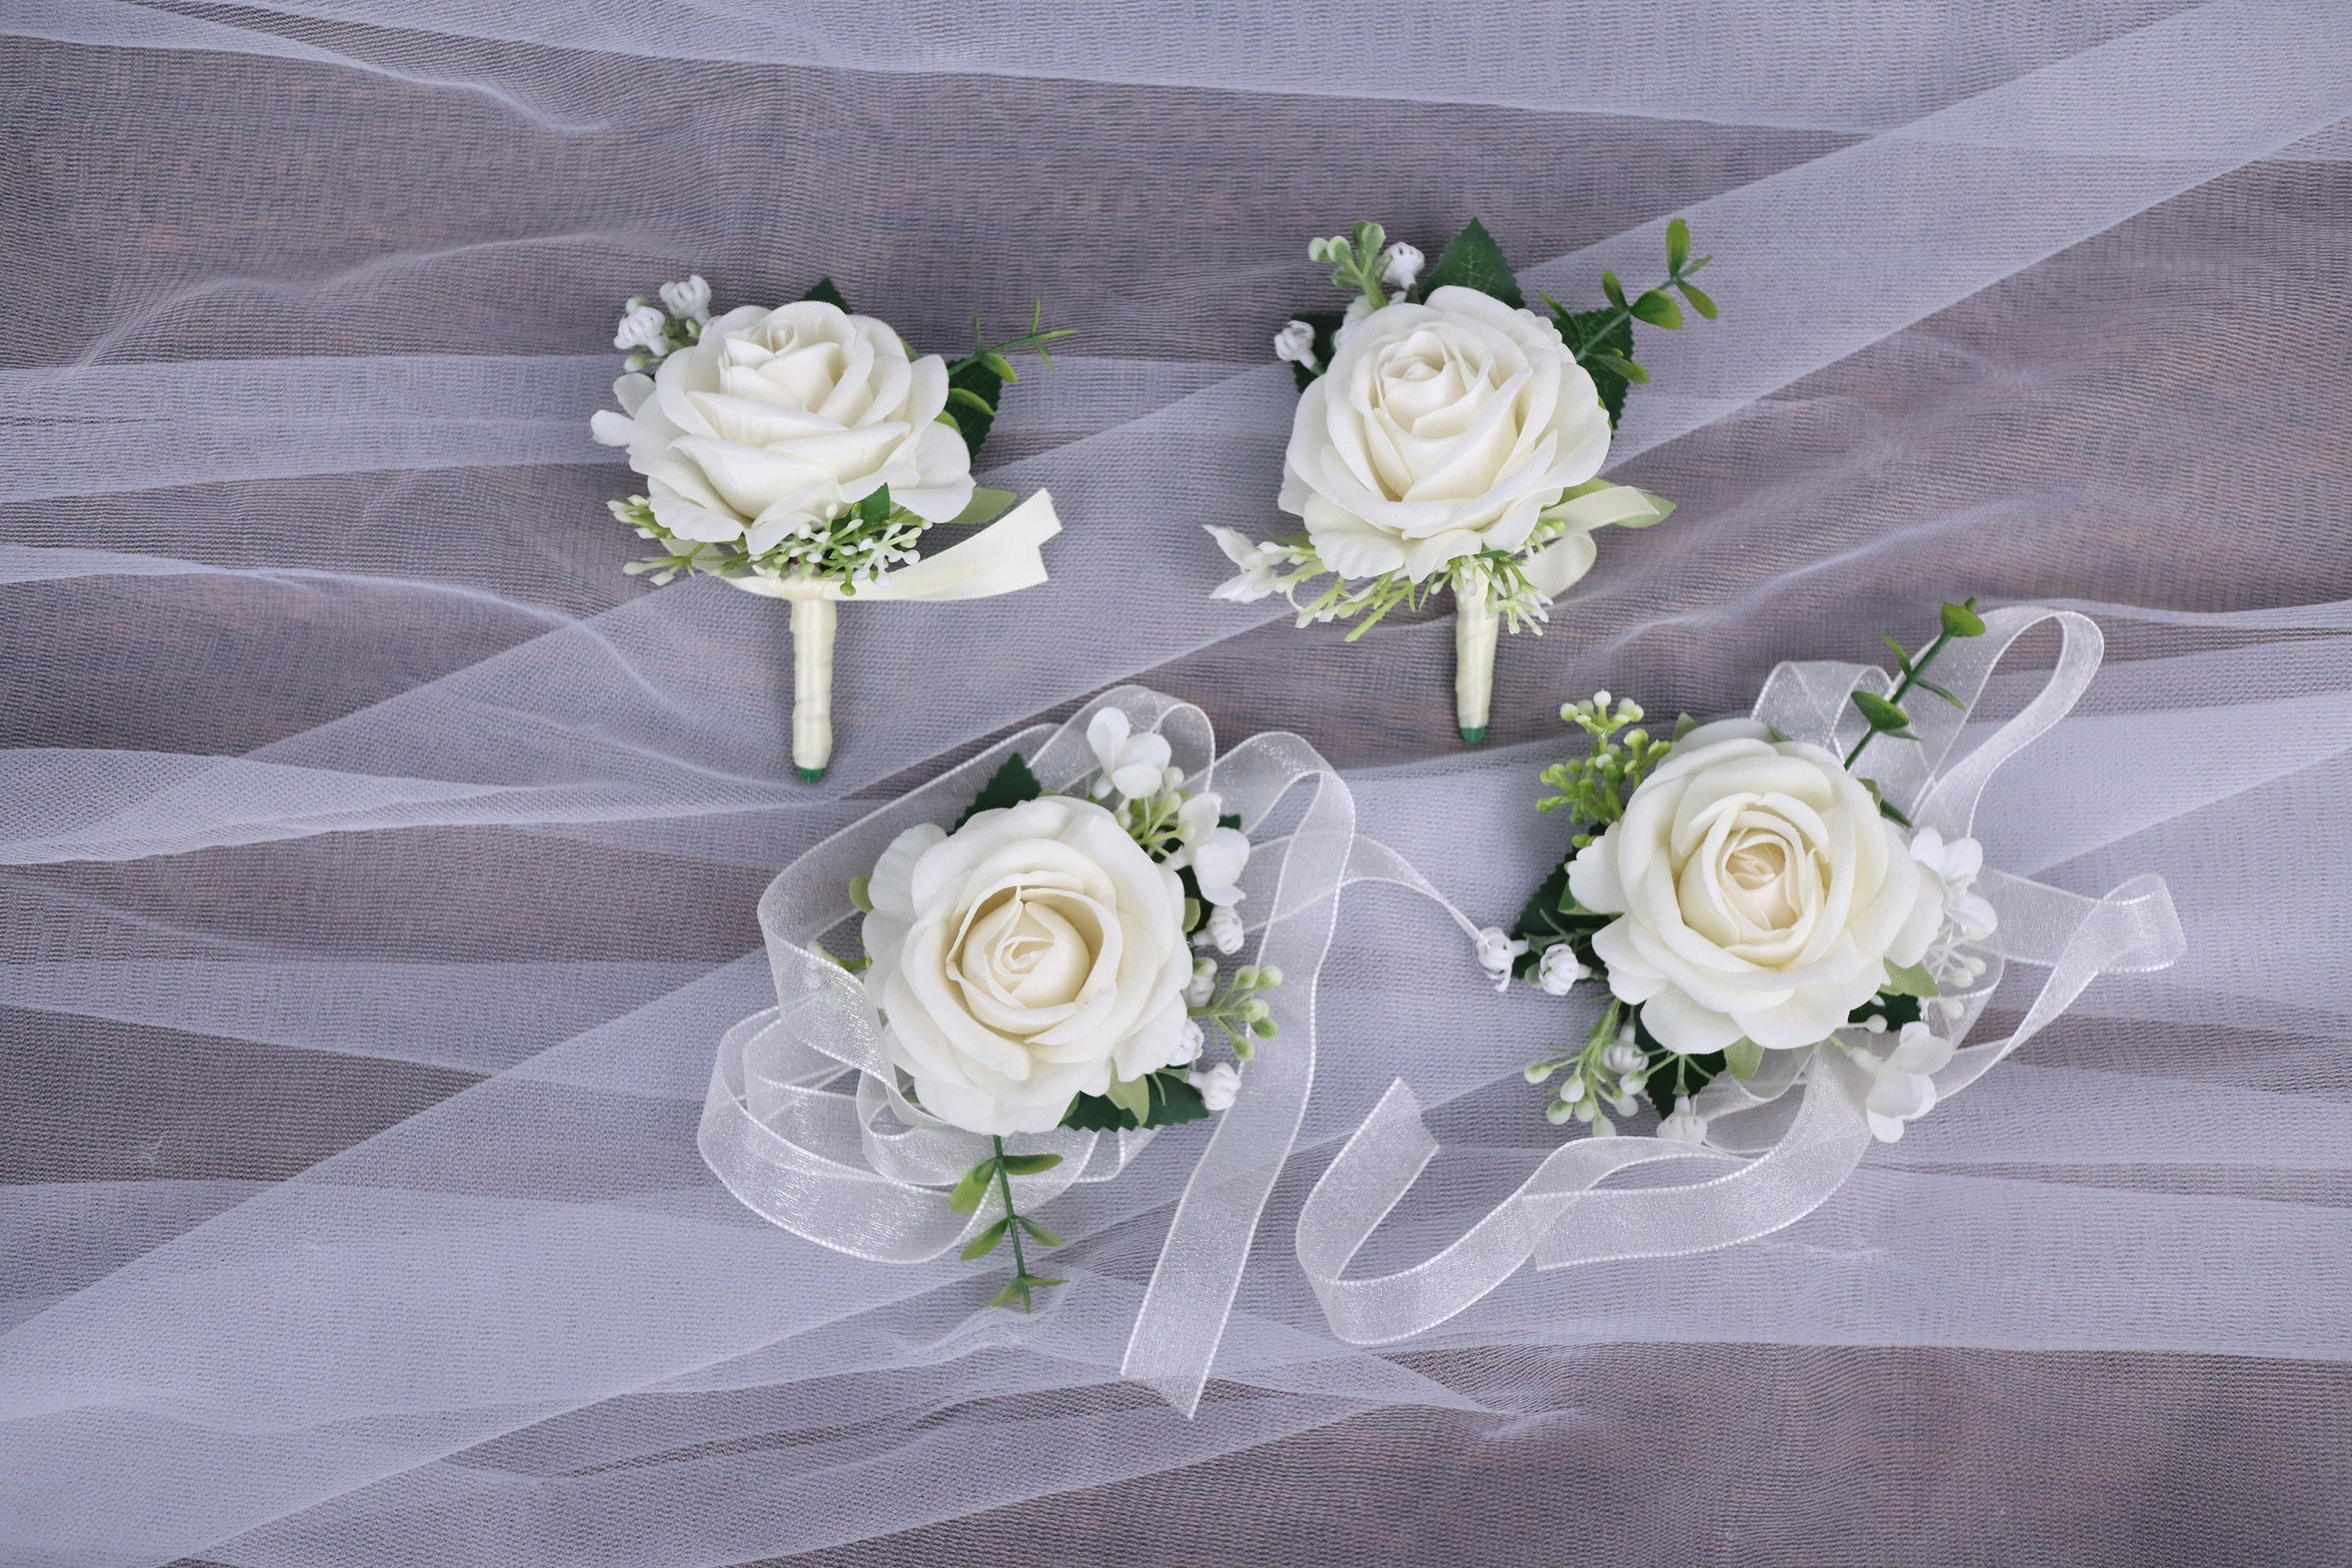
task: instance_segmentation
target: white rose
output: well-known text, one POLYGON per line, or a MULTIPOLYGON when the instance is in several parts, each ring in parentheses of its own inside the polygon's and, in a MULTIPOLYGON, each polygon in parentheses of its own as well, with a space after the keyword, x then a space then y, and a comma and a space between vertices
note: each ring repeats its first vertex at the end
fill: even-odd
POLYGON ((917 1100, 931 1114, 967 1131, 998 1134, 1050 1130, 1075 1097, 1190 1058, 1184 990, 1194 970, 1182 933, 1183 891, 1175 872, 1153 862, 1105 808, 1088 802, 1050 795, 1007 809, 980 812, 951 837, 934 824, 908 829, 883 854, 867 884, 874 910, 863 921, 867 992, 886 1016, 885 1051, 913 1077, 917 1100))
POLYGON ((939 421, 948 393, 946 364, 937 354, 915 359, 887 324, 820 301, 803 301, 772 310, 746 306, 710 321, 698 342, 669 355, 651 384, 626 377, 619 388, 628 417, 604 414, 595 420, 599 439, 627 446, 631 468, 646 478, 656 521, 680 538, 719 544, 740 539, 751 554, 761 554, 790 535, 813 531, 885 484, 894 502, 932 522, 950 521, 967 508, 974 488, 969 450, 957 428, 939 421))
POLYGON ((1279 508, 1301 517, 1324 563, 1349 579, 1401 569, 1419 582, 1458 557, 1488 548, 1517 550, 1567 489, 1594 477, 1607 454, 1611 428, 1593 384, 1549 322, 1474 290, 1452 286, 1437 289, 1426 303, 1394 302, 1364 317, 1345 331, 1326 374, 1302 393, 1286 456, 1279 508))
POLYGON ((1764 725, 1733 720, 1695 729, 1635 791, 1622 817, 1574 858, 1570 889, 1586 909, 1623 916, 1597 932, 1592 944, 1620 1000, 1643 1005, 1643 1022, 1667 1048, 1687 1054, 1718 1050, 1744 1037, 1768 1048, 1800 1048, 1823 1040, 1887 982, 1887 965, 1917 963, 1940 924, 1943 882, 1911 855, 1903 831, 1880 815, 1872 797, 1831 752, 1811 743, 1769 741, 1764 725))

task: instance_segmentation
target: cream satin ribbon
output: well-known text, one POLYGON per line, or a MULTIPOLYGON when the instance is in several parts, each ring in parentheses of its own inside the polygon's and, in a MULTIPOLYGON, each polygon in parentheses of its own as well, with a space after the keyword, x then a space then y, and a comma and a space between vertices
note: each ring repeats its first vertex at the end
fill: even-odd
POLYGON ((808 783, 821 778, 832 753, 831 683, 838 602, 946 602, 990 597, 1039 585, 1048 580, 1041 547, 1062 530, 1048 492, 1040 489, 1003 517, 951 547, 888 574, 851 592, 834 580, 800 576, 728 576, 725 580, 747 593, 791 601, 794 658, 793 752, 795 768, 808 783))

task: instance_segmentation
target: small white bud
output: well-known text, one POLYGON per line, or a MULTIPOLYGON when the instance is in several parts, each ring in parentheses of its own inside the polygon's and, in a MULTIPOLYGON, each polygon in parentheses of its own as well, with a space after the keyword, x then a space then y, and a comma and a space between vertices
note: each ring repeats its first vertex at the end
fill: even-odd
POLYGON ((1244 935, 1242 919, 1231 905, 1220 905, 1212 910, 1206 928, 1210 942, 1220 953, 1229 954, 1238 952, 1244 944, 1244 935))
POLYGON ((1577 957, 1568 943, 1561 942, 1545 950, 1540 960, 1537 978, 1538 985, 1548 994, 1557 996, 1567 994, 1577 982, 1586 977, 1591 972, 1577 957))
POLYGON ((1294 319, 1274 336, 1275 353, 1279 361, 1304 364, 1310 372, 1319 368, 1319 361, 1314 351, 1315 331, 1309 322, 1294 319))
POLYGON ((1704 1145, 1707 1129, 1706 1119, 1697 1113, 1690 1098, 1677 1099, 1674 1110, 1661 1121, 1657 1135, 1665 1140, 1695 1146, 1704 1145))
POLYGON ((660 308, 648 304, 631 307, 621 319, 614 341, 615 348, 625 350, 643 348, 656 353, 666 353, 669 348, 665 332, 668 319, 660 308))
POLYGON ((1238 1095, 1239 1073, 1233 1065, 1221 1063, 1202 1072, 1189 1073, 1187 1081, 1201 1093, 1205 1105, 1212 1112, 1221 1112, 1230 1108, 1238 1095))
POLYGON ((1205 1033, 1198 1021, 1188 1018, 1183 1023, 1182 1042, 1177 1060, 1189 1061, 1196 1059, 1205 1044, 1205 1033))
POLYGON ((1423 253, 1412 245, 1400 241, 1390 245, 1383 253, 1383 263, 1380 278, 1382 283, 1402 290, 1413 287, 1424 260, 1423 253))
POLYGON ((1612 702, 1612 694, 1604 689, 1596 692, 1593 700, 1597 713, 1607 711, 1612 702))
POLYGON ((711 293, 709 286, 698 273, 682 281, 665 283, 659 290, 661 300, 672 317, 698 321, 708 321, 711 293))
POLYGON ((1498 993, 1508 989, 1516 959, 1528 951, 1528 942, 1524 939, 1510 938, 1500 927, 1486 927, 1478 931, 1474 944, 1477 961, 1489 978, 1495 981, 1498 993))
POLYGON ((1213 995, 1218 975, 1218 966, 1213 959, 1203 957, 1194 963, 1192 978, 1182 994, 1189 1006, 1197 1007, 1206 1005, 1213 995))
POLYGON ((1634 1072, 1641 1068, 1647 1058, 1637 1044, 1620 1038, 1606 1048, 1601 1056, 1602 1064, 1612 1071, 1622 1076, 1634 1072))

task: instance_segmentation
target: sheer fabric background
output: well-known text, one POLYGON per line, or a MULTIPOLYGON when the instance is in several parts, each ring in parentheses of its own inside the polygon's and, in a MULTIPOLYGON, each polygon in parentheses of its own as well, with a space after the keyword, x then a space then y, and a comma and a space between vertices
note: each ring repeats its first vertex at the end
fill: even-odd
POLYGON ((0 0, 0 252, 11 287, 1 358, 0 1069, 0 1561, 266 1565, 1027 1562, 2307 1562, 2352 1546, 2352 1078, 2343 989, 2351 739, 2352 18, 2329 3, 1604 5, 1466 17, 1393 5, 1235 7, 191 5, 0 0), (2192 952, 2168 974, 2104 981, 2020 1058, 1873 1156, 1837 1200, 1783 1235, 1716 1256, 1523 1276, 1429 1338, 1371 1354, 1334 1342, 1287 1253, 1298 1198, 1392 1077, 1407 1077, 1465 1165, 1410 1200, 1362 1265, 1393 1268, 1455 1235, 1559 1140, 1517 1068, 1583 1024, 1588 1005, 1491 993, 1440 912, 1390 889, 1351 893, 1326 981, 1318 1092, 1197 1422, 1115 1378, 1125 1331, 1197 1141, 1168 1135, 1129 1177, 1055 1208, 1074 1285, 1035 1321, 986 1312, 977 1270, 856 1264, 759 1223, 707 1175, 691 1133, 719 1031, 763 1001, 752 906, 770 873, 822 835, 1009 730, 1129 678, 1204 705, 1225 741, 1286 727, 1348 768, 1363 821, 1481 919, 1507 919, 1558 838, 1529 808, 1562 700, 1604 685, 1666 711, 1740 712, 1780 658, 1864 658, 1961 593, 2066 601, 2101 620, 2110 662, 2078 714, 2001 777, 1980 821, 1993 863, 2095 894, 2145 868, 2170 880, 2192 952), (1507 639, 1489 748, 1453 742, 1445 622, 1385 625, 1356 647, 1204 595, 1226 568, 1199 525, 1267 529, 1292 395, 1265 345, 1286 313, 1323 302, 1304 239, 1367 215, 1427 247, 1479 215, 1536 283, 1565 296, 1646 268, 1673 214, 1690 217, 1725 321, 1659 344, 1610 469, 1681 503, 1669 526, 1612 540, 1542 638, 1507 639), (1059 372, 1022 378, 987 456, 996 484, 1052 487, 1066 521, 1049 587, 1003 600, 843 617, 840 756, 822 789, 788 782, 782 616, 716 584, 646 588, 603 504, 625 476, 587 437, 619 298, 693 269, 730 302, 792 297, 822 272, 930 350, 1042 299, 1082 336, 1059 372))

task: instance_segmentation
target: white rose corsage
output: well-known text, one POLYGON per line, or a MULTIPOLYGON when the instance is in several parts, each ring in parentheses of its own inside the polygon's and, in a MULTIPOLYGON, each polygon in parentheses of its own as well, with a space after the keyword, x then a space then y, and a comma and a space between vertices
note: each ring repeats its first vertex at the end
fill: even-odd
POLYGON ((1591 739, 1585 756, 1545 770, 1539 809, 1570 820, 1570 850, 1541 882, 1513 929, 1485 928, 1474 944, 1477 963, 1502 989, 1521 981, 1593 1012, 1567 1049, 1528 1066, 1528 1082, 1552 1084, 1549 1119, 1589 1126, 1467 1235, 1416 1268, 1379 1279, 1343 1279, 1347 1264, 1434 1152, 1409 1089, 1397 1083, 1317 1186, 1298 1221, 1300 1259, 1342 1337, 1376 1343, 1429 1328, 1480 1299, 1531 1258, 1539 1268, 1704 1251, 1792 1225, 1834 1192, 1874 1142, 1892 1142, 2059 1016, 2099 973, 2161 969, 2179 958, 2184 937, 2162 879, 2138 876, 2096 900, 1989 868, 1972 832, 1979 795, 2003 763, 2068 713, 2097 670, 2103 640, 2087 616, 2029 605, 1979 614, 1972 600, 1943 605, 1937 636, 1915 654, 1891 639, 1898 672, 1833 663, 1781 664, 1748 718, 1699 724, 1684 715, 1667 739, 1642 728, 1642 708, 1602 691, 1561 711, 1591 739), (2064 638, 2045 689, 1948 767, 1944 765, 1999 658, 2023 631, 2054 619, 2064 638), (2050 970, 2005 1039, 1965 1044, 2010 963, 2050 970), (1699 1163, 1690 1183, 1594 1189, 1617 1170, 1673 1159, 1699 1163), (1631 1135, 1617 1123, 1645 1112, 1658 1115, 1652 1135, 1631 1135))
POLYGON ((1357 844, 1352 799, 1329 765, 1295 735, 1256 735, 1221 757, 1201 710, 1132 687, 1108 694, 1060 728, 1027 731, 819 845, 774 879, 759 908, 779 1005, 743 1021, 722 1040, 698 1138, 704 1159, 742 1202, 778 1226, 845 1254, 902 1264, 1010 1250, 1013 1273, 987 1307, 1029 1309, 1062 1279, 1037 1257, 1066 1243, 1039 1215, 1075 1185, 1115 1178, 1164 1127, 1213 1121, 1137 1317, 1121 1369, 1191 1412, 1200 1397, 1262 1209, 1291 1146, 1314 1075, 1314 988, 1357 844))
POLYGON ((803 781, 820 780, 833 754, 831 690, 836 604, 843 599, 947 600, 985 597, 1042 584, 1047 577, 1039 547, 1060 530, 1048 495, 1041 490, 1016 508, 1013 493, 976 487, 971 466, 993 422, 1003 388, 1017 380, 1009 354, 1034 352, 1050 367, 1049 345, 1071 332, 1045 327, 1039 304, 1027 331, 999 343, 976 340, 966 358, 918 355, 886 321, 855 313, 828 278, 798 301, 773 309, 749 305, 712 317, 710 286, 698 275, 627 301, 614 342, 630 354, 613 390, 622 410, 595 413, 592 428, 597 441, 624 448, 646 491, 610 502, 614 514, 660 551, 625 568, 664 584, 681 574, 715 574, 750 592, 790 601, 794 658, 792 757, 803 781), (993 525, 927 559, 919 542, 935 525, 993 525))
POLYGON ((1246 603, 1280 592, 1298 612, 1298 624, 1352 620, 1351 641, 1400 605, 1416 607, 1443 587, 1455 597, 1457 724, 1465 742, 1479 742, 1488 728, 1498 631, 1540 630, 1554 599, 1590 571, 1598 554, 1591 534, 1601 526, 1648 527, 1670 514, 1671 502, 1598 478, 1629 385, 1649 378, 1633 357, 1634 321, 1676 330, 1685 321, 1675 293, 1710 321, 1717 308, 1691 280, 1710 258, 1690 256, 1688 227, 1679 217, 1667 226, 1665 279, 1632 298, 1613 274, 1603 273, 1604 305, 1578 312, 1544 295, 1547 316, 1528 310, 1510 266, 1483 224, 1472 220, 1423 276, 1423 253, 1363 221, 1349 236, 1313 239, 1309 258, 1332 268, 1332 283, 1354 296, 1345 311, 1301 315, 1275 336, 1276 357, 1290 363, 1301 391, 1276 505, 1303 521, 1303 531, 1267 542, 1214 525, 1208 530, 1239 570, 1213 596, 1246 603))

